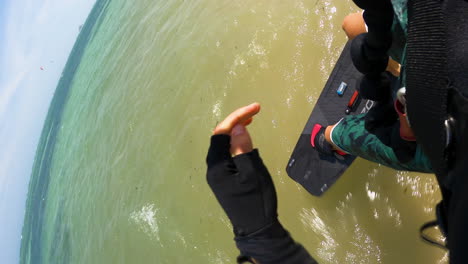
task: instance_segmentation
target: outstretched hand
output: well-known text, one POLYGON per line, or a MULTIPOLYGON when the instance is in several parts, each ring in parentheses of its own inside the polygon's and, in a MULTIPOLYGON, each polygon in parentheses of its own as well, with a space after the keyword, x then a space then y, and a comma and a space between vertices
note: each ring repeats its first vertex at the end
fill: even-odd
POLYGON ((253 146, 251 138, 246 128, 253 120, 253 116, 257 114, 260 110, 260 103, 254 103, 249 105, 242 107, 236 110, 229 115, 222 121, 217 125, 213 132, 214 136, 215 135, 223 134, 231 136, 231 147, 230 151, 231 155, 236 156, 241 154, 250 152, 253 150, 253 146))
POLYGON ((218 124, 213 133, 206 160, 207 164, 207 181, 219 203, 232 223, 236 244, 243 256, 247 256, 250 260, 254 259, 263 264, 283 263, 317 264, 304 248, 295 242, 277 219, 277 197, 272 178, 262 160, 257 149, 253 150, 251 138, 245 127, 252 122, 252 117, 260 111, 260 106, 257 102, 236 110, 218 124))
POLYGON ((245 127, 252 121, 252 117, 259 112, 260 106, 257 102, 235 110, 221 122, 214 130, 207 158, 208 169, 207 174, 207 180, 216 197, 230 219, 233 225, 236 236, 244 236, 252 233, 276 221, 277 213, 276 214, 277 204, 276 194, 271 177, 261 159, 257 150, 253 150, 251 138, 245 127))

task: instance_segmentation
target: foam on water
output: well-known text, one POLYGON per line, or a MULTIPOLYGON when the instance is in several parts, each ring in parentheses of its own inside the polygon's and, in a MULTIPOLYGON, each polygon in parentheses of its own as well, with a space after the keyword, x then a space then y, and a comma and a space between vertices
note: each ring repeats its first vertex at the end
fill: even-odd
POLYGON ((130 215, 131 222, 135 224, 142 231, 153 239, 160 241, 159 233, 159 229, 157 219, 158 215, 158 209, 152 204, 148 204, 143 206, 140 210, 132 212, 130 215))

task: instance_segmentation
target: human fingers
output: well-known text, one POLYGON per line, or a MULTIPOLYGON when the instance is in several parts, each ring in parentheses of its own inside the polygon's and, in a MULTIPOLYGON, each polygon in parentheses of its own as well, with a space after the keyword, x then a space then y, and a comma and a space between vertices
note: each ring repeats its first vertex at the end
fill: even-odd
POLYGON ((216 127, 213 132, 214 135, 221 134, 225 134, 229 135, 230 134, 232 129, 235 125, 239 123, 243 123, 247 121, 260 111, 260 104, 258 103, 254 103, 247 106, 242 107, 236 110, 229 115, 222 121, 216 127))
POLYGON ((232 130, 231 137, 231 142, 230 153, 234 156, 240 155, 241 154, 250 152, 253 150, 253 146, 251 138, 247 130, 244 125, 238 124, 237 123, 232 130))
POLYGON ((247 126, 252 123, 253 119, 252 117, 248 119, 244 122, 240 124, 243 124, 241 125, 247 126))

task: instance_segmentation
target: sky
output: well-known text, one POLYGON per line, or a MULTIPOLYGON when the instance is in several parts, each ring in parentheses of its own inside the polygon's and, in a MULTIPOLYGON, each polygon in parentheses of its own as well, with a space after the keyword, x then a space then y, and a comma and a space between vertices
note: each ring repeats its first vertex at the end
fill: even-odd
POLYGON ((96 0, 1 0, 0 5, 0 217, 0 263, 18 263, 21 239, 21 233, 24 217, 28 185, 37 146, 49 106, 58 81, 67 59, 79 32, 79 26, 84 23, 90 11, 96 0))

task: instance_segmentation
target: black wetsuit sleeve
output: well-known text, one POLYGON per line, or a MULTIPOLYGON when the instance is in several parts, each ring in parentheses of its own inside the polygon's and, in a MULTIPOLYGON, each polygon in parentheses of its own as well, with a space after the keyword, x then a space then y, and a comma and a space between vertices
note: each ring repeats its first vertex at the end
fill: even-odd
POLYGON ((296 243, 280 223, 277 218, 277 196, 272 179, 257 150, 242 154, 232 158, 230 152, 230 135, 216 135, 211 137, 211 143, 207 157, 207 181, 219 203, 232 223, 236 244, 241 254, 249 259, 254 259, 261 264, 312 264, 316 262, 300 244, 296 243))
POLYGON ((386 55, 386 54, 392 43, 392 35, 391 31, 394 15, 393 8, 390 0, 353 0, 360 8, 364 9, 363 17, 368 29, 368 36, 366 42, 368 51, 368 55, 374 57, 386 55))
POLYGON ((353 63, 359 71, 365 74, 377 74, 385 71, 388 63, 388 55, 387 53, 392 44, 392 31, 391 33, 394 15, 393 8, 390 0, 354 0, 355 4, 364 10, 363 17, 367 26, 368 32, 362 36, 355 39, 352 51, 353 63))
POLYGON ((236 244, 243 256, 248 256, 254 259, 261 264, 275 264, 279 263, 292 264, 315 264, 317 263, 310 255, 303 246, 295 242, 287 231, 282 226, 278 221, 248 236, 235 238, 236 244))

